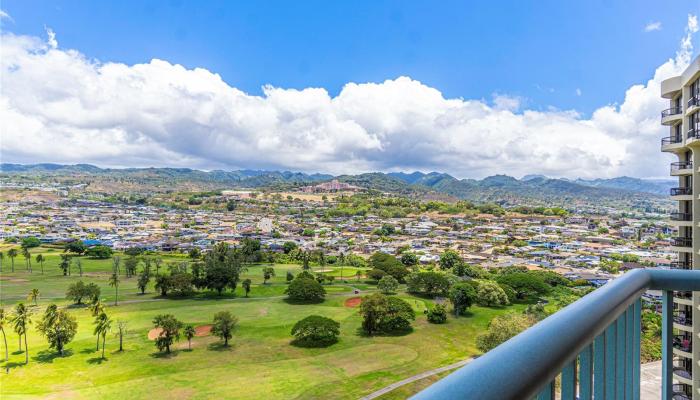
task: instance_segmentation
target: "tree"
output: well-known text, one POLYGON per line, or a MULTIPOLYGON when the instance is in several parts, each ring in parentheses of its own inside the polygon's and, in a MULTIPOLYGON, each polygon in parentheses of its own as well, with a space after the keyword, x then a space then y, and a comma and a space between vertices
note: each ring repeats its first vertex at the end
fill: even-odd
POLYGON ((41 241, 38 238, 34 237, 27 237, 21 240, 21 247, 22 249, 26 249, 38 247, 41 245, 41 241))
POLYGON ((418 258, 414 253, 408 252, 403 252, 401 256, 400 260, 403 265, 407 267, 412 267, 418 264, 418 258))
POLYGON ((127 321, 121 320, 117 320, 117 335, 119 338, 119 352, 123 352, 123 338, 128 332, 128 325, 127 321))
POLYGON ((252 283, 250 279, 246 279, 242 282, 242 286, 245 292, 245 297, 247 298, 251 289, 251 283, 252 283))
POLYGON ((451 270, 459 264, 462 263, 462 260, 458 253, 453 250, 447 250, 442 253, 439 260, 439 264, 442 270, 451 270))
POLYGON ((233 332, 239 320, 228 311, 219 311, 214 316, 213 324, 211 332, 215 335, 224 340, 224 346, 228 346, 228 341, 232 336, 233 332))
POLYGON ((37 325, 37 330, 46 337, 49 343, 49 348, 53 348, 61 355, 63 355, 63 349, 74 337, 77 331, 77 322, 75 318, 66 311, 58 309, 55 304, 51 304, 46 309, 43 317, 37 325))
POLYGON ((18 254, 18 250, 15 248, 13 248, 8 250, 7 254, 11 261, 11 272, 14 272, 14 262, 15 256, 16 258, 18 254))
POLYGON ((102 336, 102 359, 105 358, 104 354, 105 350, 106 338, 107 333, 111 330, 111 326, 112 322, 111 318, 103 311, 97 317, 94 322, 95 327, 93 332, 97 337, 97 350, 99 350, 99 340, 102 336))
POLYGON ((156 277, 155 282, 155 289, 160 291, 161 295, 162 296, 166 296, 172 285, 171 280, 169 275, 162 274, 158 274, 156 277))
POLYGON ((358 281, 359 281, 362 275, 362 272, 359 270, 357 270, 355 274, 357 282, 358 281))
POLYGON ((39 262, 41 269, 42 276, 44 273, 44 264, 45 258, 42 254, 38 254, 35 259, 38 264, 39 262))
POLYGON ((131 277, 131 276, 135 275, 136 270, 139 262, 138 258, 134 256, 131 256, 126 258, 124 262, 124 266, 127 278, 131 277))
POLYGON ((311 315, 297 322, 292 328, 291 333, 294 337, 294 343, 305 346, 314 347, 320 347, 329 345, 337 342, 340 331, 340 325, 337 321, 321 316, 315 315, 311 315))
POLYGON ((18 303, 15 307, 11 322, 13 326, 14 331, 18 334, 20 346, 20 352, 21 350, 21 344, 22 336, 24 336, 25 354, 25 364, 28 364, 28 350, 27 337, 26 335, 28 326, 31 322, 31 312, 29 308, 24 305, 24 303, 18 303))
POLYGON ((201 256, 201 250, 197 247, 193 247, 193 248, 189 250, 188 255, 189 258, 193 260, 198 260, 201 256))
POLYGON ((511 273, 513 274, 502 275, 497 278, 497 282, 503 285, 507 285, 515 290, 518 299, 522 299, 541 296, 547 294, 549 291, 549 287, 540 276, 528 273, 511 273))
POLYGON ((287 283, 291 282, 294 278, 294 274, 291 271, 287 270, 286 275, 286 281, 287 283))
POLYGON ((141 294, 145 294, 145 291, 150 281, 150 275, 149 270, 145 268, 139 276, 137 283, 137 287, 141 292, 141 294))
MULTIPOLYGON (((211 290, 215 290, 220 296, 225 288, 235 289, 240 278, 240 274, 247 270, 242 263, 242 255, 234 249, 230 248, 227 243, 222 242, 216 244, 212 250, 205 255, 204 260, 204 273, 203 286, 211 290)), ((250 243, 248 247, 249 252, 254 246, 250 243)))
POLYGON ((403 282, 404 278, 409 272, 405 266, 395 257, 389 254, 379 252, 375 252, 369 259, 369 265, 376 269, 379 269, 392 276, 400 282, 403 282))
POLYGON ((489 306, 501 306, 509 304, 508 298, 504 290, 495 282, 486 280, 487 281, 480 281, 477 290, 477 301, 480 305, 489 306))
POLYGON ((433 271, 423 271, 409 274, 406 279, 407 287, 408 291, 414 293, 422 293, 431 296, 446 296, 452 283, 447 274, 433 271))
POLYGON ((115 300, 114 305, 117 306, 118 304, 118 293, 120 281, 118 274, 116 269, 109 279, 109 286, 115 288, 115 300))
POLYGON ((75 304, 82 304, 82 300, 85 298, 92 300, 99 297, 101 293, 101 289, 98 285, 94 283, 90 283, 86 285, 83 281, 79 281, 69 285, 69 286, 66 292, 66 298, 74 301, 75 304))
POLYGON ((273 267, 263 267, 262 272, 263 272, 264 284, 266 284, 268 280, 275 276, 275 271, 273 267))
POLYGON ((298 245, 294 242, 290 241, 288 241, 283 244, 283 250, 284 254, 288 254, 294 250, 297 249, 298 245))
POLYGON ((30 273, 32 272, 31 259, 32 258, 31 254, 28 249, 29 248, 22 248, 22 254, 25 259, 25 264, 26 262, 27 269, 30 273))
POLYGON ((299 274, 287 287, 285 291, 290 300, 302 302, 314 302, 323 301, 326 291, 320 283, 313 279, 301 274, 299 274))
POLYGON ((113 256, 113 251, 110 247, 102 245, 97 245, 87 249, 85 253, 88 257, 98 259, 107 259, 113 256))
POLYGON ((362 297, 360 308, 360 314, 363 318, 362 327, 367 334, 372 335, 381 332, 404 331, 410 328, 411 321, 415 319, 415 313, 409 304, 402 300, 396 297, 392 297, 377 293, 362 297))
POLYGON ((160 328, 160 332, 155 342, 156 347, 161 351, 165 350, 167 354, 170 353, 170 347, 174 342, 180 338, 180 330, 183 324, 171 314, 162 314, 156 316, 153 321, 155 328, 160 328))
POLYGON ((477 292, 473 285, 466 283, 458 283, 451 288, 449 292, 449 296, 453 306, 454 314, 458 316, 464 313, 466 309, 472 306, 472 304, 476 302, 477 296, 477 292))
POLYGON ((74 241, 67 243, 64 247, 64 251, 67 252, 74 253, 78 255, 81 255, 87 251, 87 247, 82 240, 74 240, 74 241))
POLYGON ((380 279, 377 285, 382 292, 386 294, 396 291, 399 285, 399 283, 394 277, 390 275, 386 275, 380 279))
POLYGON ((98 296, 91 299, 91 303, 88 307, 92 316, 96 317, 104 311, 104 305, 99 298, 99 296, 98 296))
POLYGON ((37 301, 40 295, 40 293, 39 289, 35 288, 31 290, 28 295, 28 300, 34 302, 35 306, 38 306, 37 301))
POLYGON ((477 348, 483 352, 487 352, 528 328, 535 322, 532 318, 526 315, 513 313, 500 315, 492 319, 488 326, 487 331, 477 336, 476 341, 477 348))
POLYGON ((2 268, 4 257, 4 253, 0 252, 0 272, 2 272, 2 268))
POLYGON ((4 342, 5 352, 5 361, 9 360, 9 352, 6 335, 5 331, 5 327, 7 326, 9 322, 8 317, 5 313, 5 312, 4 308, 0 308, 0 333, 2 333, 4 342))
POLYGON ((444 324, 447 320, 447 312, 445 307, 441 304, 436 304, 433 308, 429 310, 427 314, 427 318, 428 322, 435 324, 444 324))
POLYGON ((61 261, 59 265, 59 266, 62 271, 64 276, 68 276, 70 272, 71 260, 71 256, 67 254, 62 254, 60 255, 61 261))
POLYGON ((185 337, 188 341, 188 349, 191 350, 191 342, 194 337, 196 334, 195 328, 191 325, 187 325, 184 329, 184 333, 185 337))

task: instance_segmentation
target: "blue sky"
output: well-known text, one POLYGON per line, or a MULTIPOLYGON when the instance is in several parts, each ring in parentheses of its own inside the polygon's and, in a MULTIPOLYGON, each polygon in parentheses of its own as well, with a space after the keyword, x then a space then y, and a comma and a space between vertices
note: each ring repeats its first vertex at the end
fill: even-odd
POLYGON ((48 1, 4 0, 2 7, 15 21, 5 21, 3 30, 44 37, 44 25, 54 29, 63 47, 77 49, 89 57, 132 64, 159 58, 191 68, 202 67, 220 74, 226 82, 251 94, 260 94, 264 83, 287 88, 323 87, 335 95, 346 82, 376 82, 407 75, 443 92, 446 97, 489 98, 496 92, 525 97, 528 108, 543 109, 549 106, 588 113, 604 104, 620 102, 628 86, 646 80, 656 67, 675 54, 688 12, 698 12, 698 1, 635 1, 632 7, 628 1, 379 1, 110 1, 48 1), (660 21, 661 29, 645 33, 645 25, 660 21))
POLYGON ((0 12, 0 157, 3 162, 91 163, 110 167, 186 167, 204 169, 272 169, 341 174, 377 171, 438 171, 475 179, 496 174, 586 178, 622 176, 665 177, 673 157, 659 151, 659 138, 669 135, 669 128, 660 125, 659 112, 670 105, 660 97, 660 82, 681 73, 696 54, 699 0, 613 2, 609 1, 464 2, 298 1, 294 2, 230 1, 3 1, 0 12))

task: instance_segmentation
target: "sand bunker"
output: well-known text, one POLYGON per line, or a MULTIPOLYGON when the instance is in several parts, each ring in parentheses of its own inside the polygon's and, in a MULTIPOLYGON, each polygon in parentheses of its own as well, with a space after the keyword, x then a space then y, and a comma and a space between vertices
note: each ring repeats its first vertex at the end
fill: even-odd
POLYGON ((361 297, 351 297, 353 298, 346 299, 344 303, 345 307, 358 307, 361 303, 361 297))
MULTIPOLYGON (((195 327, 195 337, 202 337, 210 335, 212 329, 212 325, 203 325, 195 327)), ((162 328, 153 328, 148 333, 148 340, 155 340, 159 336, 162 331, 162 328)))

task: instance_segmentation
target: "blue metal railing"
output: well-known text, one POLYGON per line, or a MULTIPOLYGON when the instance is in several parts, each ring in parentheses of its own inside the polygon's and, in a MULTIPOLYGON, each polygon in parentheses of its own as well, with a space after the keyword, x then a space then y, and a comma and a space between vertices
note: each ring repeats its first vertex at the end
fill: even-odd
POLYGON ((530 399, 553 400, 555 393, 555 379, 561 375, 561 400, 640 399, 640 373, 641 295, 648 289, 663 290, 662 362, 663 400, 673 399, 674 386, 672 382, 673 368, 673 291, 700 291, 700 271, 683 270, 637 269, 629 272, 566 307, 415 395, 412 399, 423 400, 472 399, 487 400, 530 399))

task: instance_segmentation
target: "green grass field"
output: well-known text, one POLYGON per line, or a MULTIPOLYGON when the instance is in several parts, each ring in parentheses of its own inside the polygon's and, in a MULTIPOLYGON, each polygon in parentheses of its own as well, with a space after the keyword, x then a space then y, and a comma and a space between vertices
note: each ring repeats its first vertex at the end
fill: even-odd
MULTIPOLYGON (((46 340, 36 330, 33 324, 28 335, 30 362, 24 366, 25 353, 18 351, 18 336, 10 329, 6 329, 10 355, 9 361, 0 363, 0 392, 2 399, 47 398, 80 398, 134 399, 143 398, 204 399, 214 397, 244 399, 306 399, 321 398, 354 399, 412 375, 467 358, 477 353, 474 343, 476 334, 483 330, 494 315, 525 307, 517 305, 502 309, 473 307, 471 317, 450 318, 445 325, 428 324, 422 310, 429 306, 427 300, 400 293, 415 308, 417 316, 413 332, 402 336, 365 337, 359 333, 361 321, 356 308, 345 307, 344 301, 353 295, 353 288, 365 289, 374 287, 352 279, 326 286, 328 293, 325 303, 310 305, 293 305, 284 301, 285 275, 287 269, 299 272, 299 265, 275 265, 276 276, 268 285, 262 285, 262 266, 251 266, 243 278, 250 278, 254 284, 249 298, 244 298, 240 287, 235 295, 219 297, 207 294, 188 299, 160 299, 151 286, 145 295, 138 294, 136 278, 122 279, 118 306, 111 306, 115 291, 106 284, 112 261, 83 259, 83 278, 74 271, 72 276, 64 277, 58 267, 59 251, 35 250, 33 254, 43 253, 47 258, 44 276, 35 262, 33 274, 27 273, 22 256, 15 258, 15 272, 11 274, 9 260, 5 257, 0 278, 0 302, 7 312, 18 302, 25 301, 27 293, 34 287, 42 292, 33 320, 37 321, 45 306, 52 302, 69 307, 70 301, 64 299, 66 287, 79 279, 100 284, 110 317, 127 321, 129 331, 125 339, 125 351, 118 352, 118 339, 112 334, 107 337, 106 361, 96 350, 91 316, 85 308, 68 307, 78 321, 78 333, 62 358, 49 351, 46 340), (187 341, 182 338, 171 356, 161 355, 147 336, 154 315, 170 312, 186 324, 209 325, 215 312, 227 309, 240 319, 230 348, 220 347, 218 338, 207 336, 194 338, 191 351, 187 350, 187 341), (291 345, 290 329, 297 320, 312 314, 322 315, 341 322, 341 336, 338 343, 323 349, 300 348, 291 345)), ((417 383, 385 398, 403 398, 422 386, 417 383)), ((345 267, 344 275, 355 274, 345 267)))

